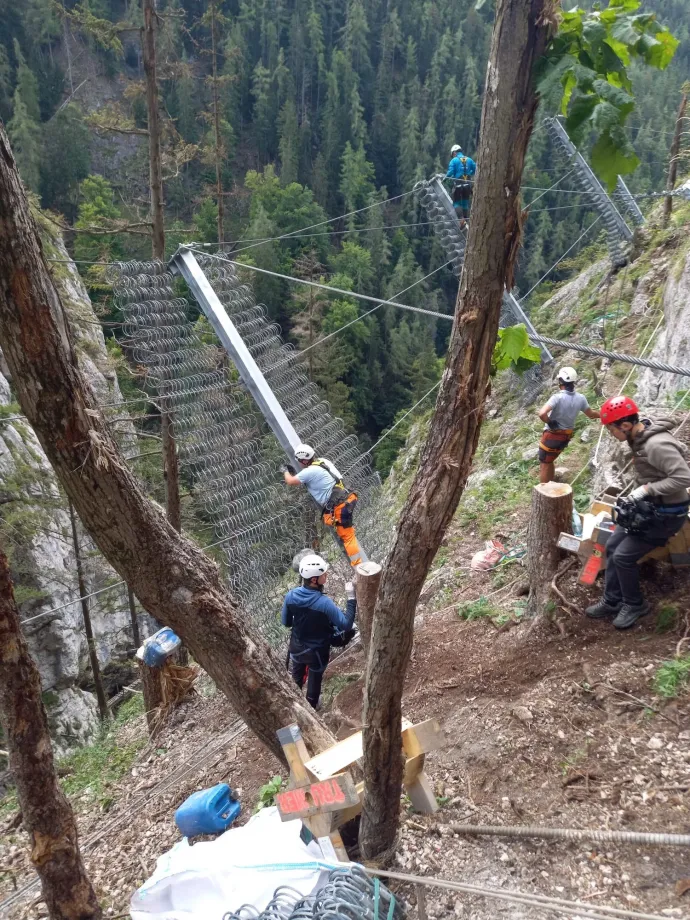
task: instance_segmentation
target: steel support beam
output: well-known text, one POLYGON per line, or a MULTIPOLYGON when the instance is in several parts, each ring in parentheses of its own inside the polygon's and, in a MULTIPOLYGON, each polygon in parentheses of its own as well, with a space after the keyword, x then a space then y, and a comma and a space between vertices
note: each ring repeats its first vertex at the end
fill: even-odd
POLYGON ((290 461, 294 463, 294 451, 301 440, 272 391, 261 370, 249 351, 199 264, 194 253, 181 246, 170 262, 171 269, 183 277, 219 339, 233 361, 243 382, 290 461))
POLYGON ((637 226, 641 226, 645 224, 646 220, 633 196, 622 177, 618 175, 616 188, 614 194, 630 217, 637 226))

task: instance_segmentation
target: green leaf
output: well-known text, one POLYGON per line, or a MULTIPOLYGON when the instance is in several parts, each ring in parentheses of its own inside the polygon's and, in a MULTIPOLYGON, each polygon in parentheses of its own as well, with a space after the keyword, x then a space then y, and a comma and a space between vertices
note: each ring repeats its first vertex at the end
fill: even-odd
POLYGON ((602 133, 594 145, 591 155, 591 165, 596 174, 606 185, 610 193, 615 188, 618 175, 625 175, 634 171, 640 162, 635 153, 630 149, 629 144, 621 144, 620 135, 625 139, 622 129, 616 126, 602 133))
POLYGON ((608 39, 607 41, 603 42, 601 47, 602 57, 602 63, 608 75, 613 72, 618 73, 625 73, 625 66, 630 63, 630 56, 625 45, 612 39, 608 39))
POLYGON ((586 41, 594 45, 600 43, 606 39, 607 35, 607 28, 598 17, 586 20, 583 24, 582 34, 586 41))
POLYGON ((641 0, 610 0, 609 7, 611 9, 620 10, 623 12, 628 13, 633 12, 639 8, 641 4, 641 0))
POLYGON ((523 351, 529 344, 526 328, 523 324, 503 328, 499 334, 499 338, 501 349, 511 360, 515 361, 519 358, 523 351))
POLYGON ((603 99, 620 110, 625 116, 634 108, 634 98, 622 88, 614 85, 609 80, 595 80, 593 86, 593 90, 603 99))
POLYGON ((637 46, 647 64, 658 69, 665 69, 672 59, 680 43, 669 31, 665 30, 657 33, 656 38, 649 35, 643 35, 639 40, 637 46))
POLYGON ((634 46, 640 38, 640 33, 634 27, 630 17, 621 17, 611 26, 611 37, 626 46, 634 46))
POLYGON ((575 144, 579 142, 597 104, 598 98, 593 94, 577 94, 570 106, 565 125, 568 134, 575 144))

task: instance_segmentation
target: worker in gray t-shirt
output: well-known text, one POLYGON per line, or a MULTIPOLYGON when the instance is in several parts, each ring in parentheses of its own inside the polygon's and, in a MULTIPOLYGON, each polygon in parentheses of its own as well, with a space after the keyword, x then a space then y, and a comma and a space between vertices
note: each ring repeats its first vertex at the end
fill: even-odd
POLYGON ((582 412, 592 419, 599 419, 599 411, 591 409, 585 396, 575 391, 577 372, 571 367, 563 367, 558 374, 559 392, 552 395, 539 412, 539 417, 545 424, 539 446, 540 482, 545 483, 555 480, 555 462, 559 455, 568 445, 572 437, 578 412, 582 412))

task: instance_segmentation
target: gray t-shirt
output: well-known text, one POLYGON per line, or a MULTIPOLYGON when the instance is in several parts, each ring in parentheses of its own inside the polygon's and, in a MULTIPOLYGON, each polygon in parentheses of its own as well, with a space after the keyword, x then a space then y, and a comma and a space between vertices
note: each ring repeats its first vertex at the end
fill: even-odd
POLYGON ((299 471, 296 475, 299 480, 305 485, 311 495, 321 507, 326 505, 336 483, 335 479, 322 467, 311 465, 299 471))
MULTIPOLYGON (((549 416, 549 421, 557 421, 559 429, 573 429, 578 413, 586 410, 590 407, 585 396, 577 392, 569 392, 565 389, 552 395, 546 405, 550 407, 552 411, 549 416)), ((549 427, 546 424, 545 430, 549 427)))

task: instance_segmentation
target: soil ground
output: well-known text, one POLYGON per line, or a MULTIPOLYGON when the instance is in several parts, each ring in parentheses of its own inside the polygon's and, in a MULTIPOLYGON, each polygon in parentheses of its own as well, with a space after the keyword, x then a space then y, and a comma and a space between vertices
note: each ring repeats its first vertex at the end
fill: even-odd
MULTIPOLYGON (((652 615, 628 632, 558 609, 559 624, 524 622, 518 593, 525 574, 518 561, 505 568, 505 587, 486 592, 489 575, 468 572, 477 537, 450 532, 442 564, 431 574, 419 606, 415 644, 403 701, 404 716, 414 721, 437 717, 445 732, 446 746, 428 756, 427 768, 441 806, 434 816, 415 815, 403 799, 401 833, 394 870, 658 913, 673 918, 690 917, 690 894, 679 894, 690 873, 688 849, 459 835, 452 824, 524 825, 688 833, 690 822, 690 697, 664 701, 654 694, 653 680, 660 663, 670 660, 687 625, 684 615, 689 575, 660 564, 646 572, 649 595, 668 608, 678 597, 680 614, 673 623, 652 615)), ((245 821, 254 809, 260 787, 282 768, 245 730, 223 698, 202 678, 202 693, 180 706, 154 745, 144 747, 126 776, 110 788, 106 806, 95 808, 87 791, 74 801, 89 871, 110 917, 127 916, 128 897, 152 873, 156 858, 180 838, 173 819, 175 808, 193 791, 226 780, 240 796, 245 821)), ((363 660, 361 648, 348 649, 329 667, 324 717, 341 738, 360 727, 363 660)), ((433 889, 427 891, 428 918, 543 916, 531 908, 433 889)), ((0 837, 0 896, 5 898, 32 878, 22 830, 0 837)), ((20 903, 10 908, 7 917, 34 920, 44 915, 37 887, 20 903)), ((561 581, 562 591, 574 605, 583 606, 589 598, 571 570, 561 581)), ((124 746, 145 736, 143 716, 122 726, 118 743, 124 746)), ((417 916, 412 887, 390 883, 410 903, 410 916, 417 916)))

